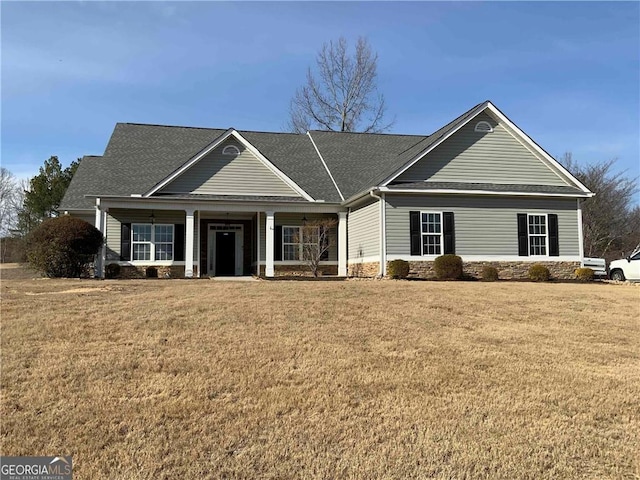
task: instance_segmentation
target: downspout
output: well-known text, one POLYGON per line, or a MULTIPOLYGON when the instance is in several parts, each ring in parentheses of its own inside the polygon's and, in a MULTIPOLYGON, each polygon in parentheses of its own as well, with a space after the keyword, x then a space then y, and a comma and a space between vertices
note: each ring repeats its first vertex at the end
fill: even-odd
POLYGON ((380 239, 380 259, 379 276, 384 277, 386 270, 386 257, 385 224, 385 205, 384 194, 381 196, 379 196, 374 193, 375 189, 371 189, 369 193, 371 197, 379 200, 380 204, 380 227, 379 231, 380 239))

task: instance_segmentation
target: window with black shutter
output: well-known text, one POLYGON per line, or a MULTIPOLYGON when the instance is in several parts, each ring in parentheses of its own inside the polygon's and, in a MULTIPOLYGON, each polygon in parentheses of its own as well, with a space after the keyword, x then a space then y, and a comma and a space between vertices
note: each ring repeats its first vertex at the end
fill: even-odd
POLYGON ((120 261, 131 261, 131 223, 121 223, 121 232, 120 255, 120 261))
POLYGON ((274 235, 274 261, 282 261, 282 249, 283 251, 282 242, 283 244, 282 226, 275 226, 274 235))

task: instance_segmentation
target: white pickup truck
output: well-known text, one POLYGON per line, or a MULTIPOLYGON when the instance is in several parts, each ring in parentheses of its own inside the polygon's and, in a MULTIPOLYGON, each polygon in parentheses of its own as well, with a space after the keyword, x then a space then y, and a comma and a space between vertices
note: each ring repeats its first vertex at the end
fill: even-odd
POLYGON ((595 277, 607 277, 606 259, 602 258, 583 258, 582 261, 581 266, 593 270, 595 277))
POLYGON ((610 262, 609 267, 609 275, 611 279, 620 281, 629 280, 640 281, 640 249, 636 248, 636 250, 630 255, 623 259, 621 259, 610 262))

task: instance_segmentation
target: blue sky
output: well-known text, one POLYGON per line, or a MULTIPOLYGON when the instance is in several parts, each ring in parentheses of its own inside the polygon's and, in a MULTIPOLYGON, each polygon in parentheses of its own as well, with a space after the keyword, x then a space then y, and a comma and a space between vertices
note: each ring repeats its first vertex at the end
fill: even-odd
POLYGON ((50 155, 58 155, 64 165, 85 154, 102 154, 116 121, 275 131, 285 129, 290 99, 324 42, 344 36, 351 42, 364 35, 379 55, 379 89, 385 95, 390 116, 396 118, 393 133, 428 134, 483 100, 489 99, 554 157, 571 150, 575 159, 583 163, 618 157, 618 168, 636 177, 640 172, 640 4, 636 2, 524 2, 322 3, 105 2, 1 2, 1 162, 18 177, 32 176, 50 155))

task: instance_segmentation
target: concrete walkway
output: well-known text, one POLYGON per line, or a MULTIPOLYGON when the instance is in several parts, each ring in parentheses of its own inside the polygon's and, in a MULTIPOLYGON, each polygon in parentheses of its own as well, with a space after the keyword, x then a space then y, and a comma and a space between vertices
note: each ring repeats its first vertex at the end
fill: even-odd
POLYGON ((251 276, 223 276, 219 277, 212 277, 209 279, 213 280, 218 281, 243 282, 248 282, 257 281, 259 280, 255 277, 251 276))

